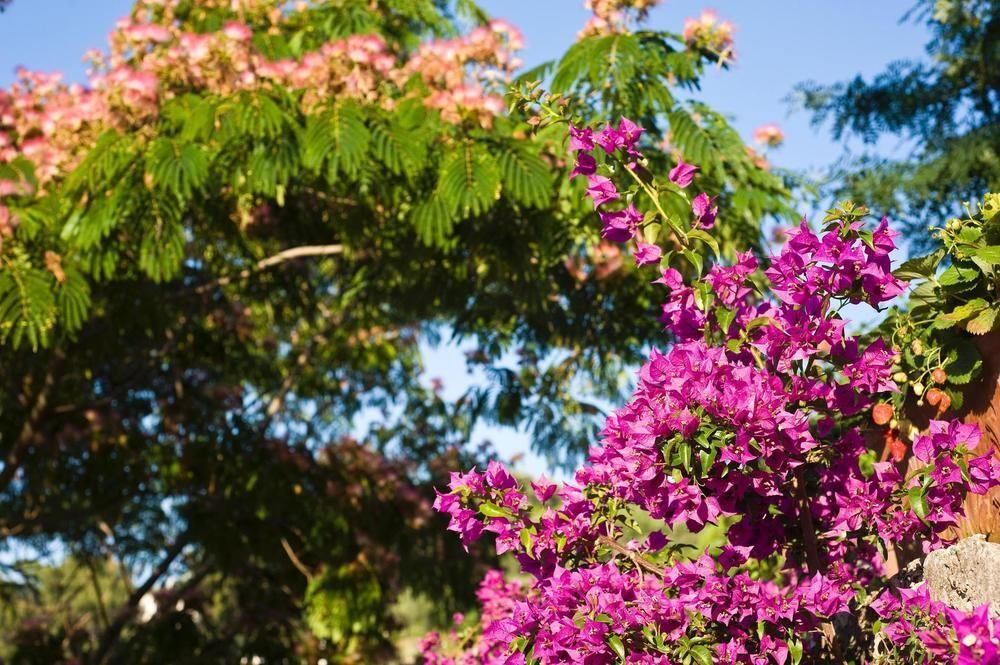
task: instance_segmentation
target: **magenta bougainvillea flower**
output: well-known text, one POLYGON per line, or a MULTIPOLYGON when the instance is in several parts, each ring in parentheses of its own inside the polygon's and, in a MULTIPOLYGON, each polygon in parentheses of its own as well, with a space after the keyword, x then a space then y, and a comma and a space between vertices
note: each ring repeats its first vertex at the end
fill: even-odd
POLYGON ((669 180, 679 187, 685 188, 691 184, 698 167, 684 162, 681 159, 676 166, 668 173, 669 180))

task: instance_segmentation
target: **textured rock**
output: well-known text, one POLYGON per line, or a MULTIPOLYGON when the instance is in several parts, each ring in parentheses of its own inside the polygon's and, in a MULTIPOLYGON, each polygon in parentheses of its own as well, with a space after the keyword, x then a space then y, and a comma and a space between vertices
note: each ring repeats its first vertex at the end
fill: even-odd
POLYGON ((928 586, 932 598, 960 610, 969 611, 985 603, 991 603, 991 614, 1000 618, 1000 544, 987 542, 984 536, 978 534, 961 540, 954 545, 929 553, 923 562, 923 580, 928 586))

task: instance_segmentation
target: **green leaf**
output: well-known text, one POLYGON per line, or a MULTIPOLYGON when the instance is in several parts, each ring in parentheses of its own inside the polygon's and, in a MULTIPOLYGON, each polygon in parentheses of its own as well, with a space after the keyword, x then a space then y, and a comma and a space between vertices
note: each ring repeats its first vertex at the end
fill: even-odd
POLYGON ((525 147, 504 150, 500 155, 498 162, 505 194, 516 202, 535 207, 544 207, 553 195, 551 170, 539 156, 531 152, 525 147))
POLYGON ((180 199, 187 199, 205 183, 209 172, 209 160, 202 145, 191 143, 181 143, 167 138, 158 138, 151 142, 146 158, 146 169, 152 177, 154 188, 164 191, 180 199))
POLYGON ((971 255, 991 265, 1000 265, 1000 246, 996 245, 989 245, 991 246, 978 247, 970 252, 971 255))
POLYGON ((980 277, 980 272, 973 268, 966 268, 952 265, 942 273, 938 279, 938 283, 943 286, 952 286, 963 283, 975 282, 980 277))
POLYGON ((0 266, 0 341, 9 342, 16 348, 26 340, 33 350, 48 344, 48 335, 54 325, 57 312, 56 300, 52 287, 54 280, 48 272, 34 267, 22 252, 13 252, 0 266))
POLYGON ((688 237, 699 239, 711 248, 716 258, 720 258, 720 249, 718 243, 715 238, 703 230, 698 229, 694 229, 687 232, 688 237))
POLYGON ((452 245, 454 241, 450 236, 455 220, 454 216, 449 210, 447 205, 436 195, 428 200, 415 205, 410 216, 410 220, 416 230, 418 236, 422 243, 428 246, 446 248, 452 245))
POLYGON ((672 143, 682 152, 685 161, 696 164, 701 168, 702 172, 709 175, 713 174, 718 163, 718 156, 711 136, 685 108, 678 108, 668 115, 672 143))
POLYGON ((929 510, 925 495, 926 491, 922 485, 908 489, 907 495, 911 508, 919 518, 923 519, 928 515, 929 510))
POLYGON ((692 459, 692 450, 690 445, 686 443, 682 443, 679 448, 681 464, 686 471, 690 472, 692 459))
POLYGON ((619 660, 620 661, 624 661, 626 656, 624 645, 621 639, 618 635, 612 634, 608 636, 608 644, 619 660))
POLYGON ((993 307, 983 310, 974 318, 966 323, 966 330, 973 335, 983 335, 988 333, 995 329, 998 316, 1000 313, 1000 305, 994 305, 993 307))
POLYGON ((509 511, 491 502, 486 502, 480 505, 479 510, 484 516, 491 517, 505 518, 511 516, 509 511))
POLYGON ((735 311, 731 310, 731 309, 719 306, 715 310, 716 319, 721 331, 724 333, 728 331, 734 320, 736 315, 735 311))
POLYGON ((796 665, 801 662, 803 654, 803 645, 800 640, 788 640, 787 645, 792 664, 796 665))
POLYGON ((979 372, 982 364, 982 359, 976 347, 970 342, 966 340, 960 340, 953 348, 948 357, 954 356, 946 363, 945 368, 949 383, 960 385, 968 384, 979 372))
POLYGON ((159 218, 148 227, 143 235, 140 245, 139 260, 139 268, 156 282, 163 282, 174 278, 180 271, 184 257, 184 227, 177 219, 159 218))
POLYGON ((483 214, 492 206, 499 194, 501 186, 499 170, 495 160, 479 146, 473 142, 467 141, 445 159, 439 174, 437 193, 450 209, 463 217, 483 214))
POLYGON ((326 178, 333 183, 342 172, 350 176, 356 176, 367 154, 371 134, 365 124, 363 114, 355 101, 345 100, 339 102, 326 112, 307 119, 302 141, 302 160, 305 167, 314 170, 319 170, 325 165, 326 178))
POLYGON ((64 329, 71 333, 79 330, 85 321, 91 304, 90 291, 90 286, 83 274, 75 266, 63 265, 65 279, 61 284, 57 284, 55 293, 60 322, 64 329))
POLYGON ((936 318, 934 323, 935 327, 940 329, 963 323, 976 316, 982 311, 989 307, 989 303, 985 300, 981 298, 977 298, 956 307, 950 312, 941 314, 936 318))
POLYGON ((898 267, 892 274, 899 279, 910 280, 924 278, 929 278, 934 275, 945 253, 945 249, 941 248, 930 254, 908 260, 898 267))
POLYGON ((521 528, 519 535, 519 539, 526 553, 531 554, 533 547, 532 535, 530 531, 526 528, 521 528))
POLYGON ((714 661, 711 650, 705 645, 698 645, 691 648, 690 652, 694 657, 697 662, 701 665, 713 665, 714 661))
POLYGON ((695 268, 695 272, 699 275, 701 274, 703 267, 703 259, 702 255, 691 250, 683 250, 682 254, 691 264, 695 268))
POLYGON ((427 158, 427 145, 421 131, 404 128, 394 115, 391 121, 377 122, 372 128, 371 135, 371 143, 375 157, 388 167, 391 172, 401 175, 413 176, 423 168, 427 158))

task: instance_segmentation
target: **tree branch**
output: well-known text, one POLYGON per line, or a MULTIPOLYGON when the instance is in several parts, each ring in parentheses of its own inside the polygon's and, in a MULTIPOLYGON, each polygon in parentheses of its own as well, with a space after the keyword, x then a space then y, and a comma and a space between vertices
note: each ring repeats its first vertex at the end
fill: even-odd
POLYGON ((312 581, 314 574, 299 558, 286 539, 283 537, 279 540, 288 557, 296 569, 304 575, 308 581, 312 581))
POLYGON ((267 269, 296 258, 334 255, 343 253, 344 246, 340 244, 332 244, 328 245, 311 245, 296 247, 284 250, 274 255, 260 260, 251 268, 245 269, 233 275, 224 276, 201 285, 195 289, 195 293, 202 293, 213 288, 231 283, 248 277, 255 272, 267 269))
POLYGON ((51 392, 55 384, 56 369, 65 357, 61 349, 55 348, 40 387, 35 395, 33 403, 25 419, 17 439, 13 443, 4 458, 4 465, 0 475, 0 493, 6 491, 12 481, 19 467, 20 457, 36 433, 36 425, 40 421, 46 410, 51 392))
POLYGON ((102 634, 97 648, 90 662, 96 665, 105 662, 111 651, 120 638, 122 631, 134 614, 140 601, 166 573, 173 562, 180 554, 187 542, 187 537, 181 537, 169 548, 165 556, 145 581, 133 591, 125 605, 118 613, 115 619, 102 634))

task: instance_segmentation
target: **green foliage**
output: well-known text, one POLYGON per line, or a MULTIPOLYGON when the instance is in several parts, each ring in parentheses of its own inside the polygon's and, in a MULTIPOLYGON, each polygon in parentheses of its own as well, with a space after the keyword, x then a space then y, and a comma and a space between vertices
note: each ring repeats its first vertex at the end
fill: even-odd
MULTIPOLYGON (((3 269, 0 273, 0 341, 9 342, 15 349, 25 342, 36 351, 40 345, 47 345, 58 309, 54 292, 54 278, 45 271, 33 266, 27 255, 19 251, 13 251, 4 260, 3 269)), ((77 297, 78 304, 83 301, 77 297)))
MULTIPOLYGON (((760 220, 769 218, 792 219, 794 214, 788 203, 795 180, 790 174, 766 170, 753 160, 744 143, 725 117, 695 99, 685 99, 679 95, 697 89, 698 79, 707 64, 717 63, 716 55, 688 49, 678 34, 641 30, 627 34, 589 37, 579 40, 557 63, 545 65, 520 77, 520 97, 539 102, 541 91, 532 84, 553 71, 550 89, 554 103, 567 105, 570 113, 585 122, 591 117, 611 121, 623 115, 643 125, 653 146, 668 145, 666 150, 645 151, 652 171, 662 173, 670 169, 678 156, 700 167, 697 187, 719 195, 720 221, 714 232, 721 243, 721 255, 731 257, 742 248, 758 246, 760 220)), ((544 111, 528 105, 519 106, 526 115, 541 113, 541 129, 549 123, 544 111)), ((690 211, 675 202, 671 213, 685 217, 690 211)))
POLYGON ((893 274, 916 285, 911 295, 909 312, 893 312, 882 328, 892 334, 894 345, 902 350, 897 378, 903 390, 897 400, 897 408, 902 410, 907 398, 923 406, 926 390, 932 387, 943 391, 948 397, 945 408, 962 409, 969 394, 969 385, 979 376, 983 362, 975 339, 1000 330, 1000 252, 1000 244, 1000 217, 994 209, 1000 200, 998 194, 987 194, 980 205, 967 209, 966 218, 952 218, 939 228, 932 229, 941 246, 929 254, 912 258, 901 265, 893 274))
POLYGON ((437 193, 450 211, 461 219, 473 215, 480 215, 488 211, 500 193, 500 174, 495 161, 483 148, 470 141, 466 141, 454 147, 450 155, 443 161, 439 174, 437 193))
POLYGON ((869 153, 843 162, 834 172, 835 196, 863 200, 897 218, 912 231, 911 240, 916 250, 927 250, 933 242, 923 230, 927 224, 956 213, 955 201, 975 199, 981 192, 1000 189, 1000 161, 997 154, 1000 137, 996 119, 1000 109, 1000 46, 995 36, 1000 19, 1000 4, 992 0, 920 0, 907 16, 926 23, 931 33, 926 60, 894 62, 869 81, 861 77, 831 86, 811 82, 798 86, 802 102, 818 125, 829 122, 836 140, 856 135, 869 145, 890 134, 903 140, 907 147, 904 157, 888 160, 869 153))
MULTIPOLYGON (((593 210, 566 174, 565 126, 530 126, 519 110, 492 120, 447 122, 422 100, 419 82, 410 81, 391 107, 334 96, 305 103, 301 94, 271 86, 222 96, 191 87, 164 101, 156 118, 102 133, 76 169, 35 194, 4 198, 21 223, 0 249, 0 443, 0 528, 7 534, 5 555, 62 542, 68 558, 90 554, 121 563, 130 585, 146 580, 178 541, 185 543, 153 586, 185 593, 187 610, 166 605, 148 624, 129 619, 116 639, 93 614, 83 619, 82 645, 70 644, 50 617, 39 624, 38 640, 68 660, 109 642, 108 659, 127 662, 235 662, 249 652, 276 661, 382 657, 392 634, 388 616, 399 593, 433 599, 433 621, 469 605, 480 564, 465 557, 428 506, 446 470, 477 463, 479 451, 468 445, 477 424, 486 422, 529 431, 537 449, 568 465, 592 443, 604 408, 629 382, 629 367, 663 334, 650 313, 662 295, 629 264, 601 249, 593 210), (436 343, 442 333, 469 348, 469 363, 489 377, 452 402, 426 386, 420 343, 436 343)), ((688 50, 673 34, 644 32, 580 41, 552 71, 575 116, 590 124, 627 114, 650 129, 644 148, 651 168, 664 173, 675 157, 658 146, 669 134, 673 150, 703 159, 699 187, 719 194, 721 254, 756 242, 761 217, 786 214, 789 196, 785 175, 756 167, 726 119, 679 93, 693 91, 708 56, 688 50)), ((401 57, 430 35, 456 35, 463 21, 483 19, 472 1, 330 0, 312 4, 280 31, 255 30, 255 42, 275 58, 299 55, 341 35, 379 33, 401 57)), ((209 31, 236 17, 225 3, 180 3, 176 18, 184 30, 209 31)), ((0 166, 0 177, 38 185, 29 163, 0 166)), ((20 630, 6 623, 2 642, 20 630)), ((108 612, 128 603, 115 595, 108 612)))
POLYGON ((340 644, 358 637, 378 636, 383 629, 379 619, 385 610, 385 599, 378 579, 371 572, 355 566, 344 566, 337 570, 310 581, 305 594, 306 620, 314 635, 321 639, 328 639, 340 644))

